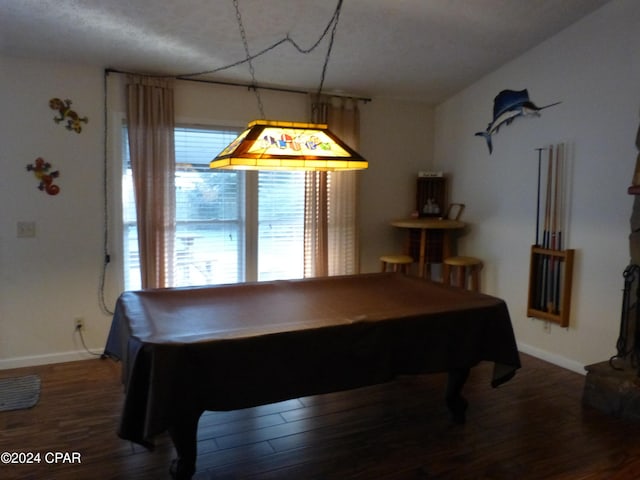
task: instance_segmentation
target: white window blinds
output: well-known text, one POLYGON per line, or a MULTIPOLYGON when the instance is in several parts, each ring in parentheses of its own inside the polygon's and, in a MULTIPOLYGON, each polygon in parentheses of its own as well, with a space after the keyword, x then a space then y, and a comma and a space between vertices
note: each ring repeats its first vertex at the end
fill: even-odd
POLYGON ((303 278, 304 210, 304 185, 305 179, 304 172, 260 171, 258 179, 258 209, 259 213, 258 222, 258 280, 267 280, 287 278, 303 278))

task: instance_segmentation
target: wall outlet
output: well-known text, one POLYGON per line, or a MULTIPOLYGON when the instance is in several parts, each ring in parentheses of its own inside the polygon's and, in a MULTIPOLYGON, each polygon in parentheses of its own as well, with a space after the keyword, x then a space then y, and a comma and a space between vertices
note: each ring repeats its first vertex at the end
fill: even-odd
POLYGON ((84 322, 84 318, 80 317, 75 317, 74 320, 74 330, 83 330, 85 326, 84 322))

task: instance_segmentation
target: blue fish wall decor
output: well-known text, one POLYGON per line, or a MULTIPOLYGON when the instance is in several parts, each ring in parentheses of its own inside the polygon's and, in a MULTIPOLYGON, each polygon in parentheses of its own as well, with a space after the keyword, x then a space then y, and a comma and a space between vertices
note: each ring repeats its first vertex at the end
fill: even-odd
POLYGON ((474 134, 477 136, 485 137, 490 155, 493 149, 492 142, 492 135, 498 132, 499 128, 504 124, 508 125, 514 121, 517 117, 534 116, 539 116, 541 110, 562 103, 558 102, 539 107, 530 101, 527 89, 519 91, 511 90, 503 90, 494 98, 493 119, 488 125, 486 130, 474 134))

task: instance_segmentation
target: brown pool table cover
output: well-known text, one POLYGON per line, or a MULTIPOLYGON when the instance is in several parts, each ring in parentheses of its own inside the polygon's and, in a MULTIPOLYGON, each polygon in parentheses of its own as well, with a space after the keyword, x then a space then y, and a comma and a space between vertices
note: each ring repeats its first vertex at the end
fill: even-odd
POLYGON ((388 273, 251 283, 218 286, 148 290, 123 293, 118 301, 104 353, 122 360, 125 400, 119 432, 123 438, 151 447, 154 435, 166 431, 185 409, 228 410, 248 407, 292 398, 353 388, 388 381, 400 374, 444 372, 458 368, 469 368, 482 361, 495 362, 492 384, 496 386, 512 377, 520 362, 507 306, 501 299, 399 274, 388 273))

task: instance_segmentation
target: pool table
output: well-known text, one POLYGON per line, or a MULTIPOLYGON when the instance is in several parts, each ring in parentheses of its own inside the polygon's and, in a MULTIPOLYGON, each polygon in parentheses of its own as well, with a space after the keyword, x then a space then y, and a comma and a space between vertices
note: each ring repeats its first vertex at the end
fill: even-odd
POLYGON ((510 379, 521 365, 507 306, 502 299, 396 273, 380 273, 199 287, 142 290, 123 293, 118 300, 104 353, 121 361, 125 396, 118 435, 152 449, 154 436, 168 430, 178 455, 171 468, 174 478, 188 479, 194 474, 197 455, 196 441, 198 420, 205 410, 233 410, 299 397, 360 387, 390 381, 399 375, 449 372, 448 383, 444 398, 455 422, 464 422, 467 403, 460 393, 470 369, 481 361, 494 362, 492 385, 497 386, 510 379))

